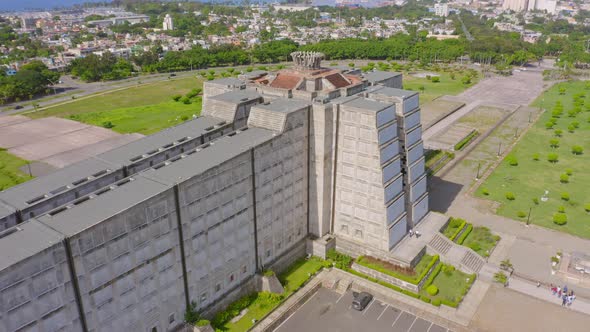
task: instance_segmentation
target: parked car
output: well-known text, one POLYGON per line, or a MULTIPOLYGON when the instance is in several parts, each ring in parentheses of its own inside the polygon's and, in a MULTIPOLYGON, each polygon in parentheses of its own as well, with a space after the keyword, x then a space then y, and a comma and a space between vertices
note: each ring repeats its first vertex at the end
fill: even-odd
POLYGON ((352 307, 356 310, 360 311, 364 310, 367 305, 372 301, 373 297, 374 296, 369 293, 365 292, 361 292, 353 299, 352 303, 352 307))
POLYGON ((17 110, 21 109, 24 107, 20 105, 16 105, 14 109, 17 110))

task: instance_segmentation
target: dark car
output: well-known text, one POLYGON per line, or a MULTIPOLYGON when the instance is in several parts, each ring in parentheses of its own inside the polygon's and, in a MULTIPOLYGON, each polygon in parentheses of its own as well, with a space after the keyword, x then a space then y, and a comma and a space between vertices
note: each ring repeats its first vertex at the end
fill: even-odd
POLYGON ((178 76, 174 73, 172 73, 168 76, 173 77, 178 76))
POLYGON ((24 107, 20 105, 16 105, 14 109, 17 110, 21 109, 24 107))
POLYGON ((374 297, 370 294, 366 292, 361 292, 353 299, 352 303, 352 307, 356 310, 360 311, 364 310, 366 306, 370 303, 373 298, 374 297))

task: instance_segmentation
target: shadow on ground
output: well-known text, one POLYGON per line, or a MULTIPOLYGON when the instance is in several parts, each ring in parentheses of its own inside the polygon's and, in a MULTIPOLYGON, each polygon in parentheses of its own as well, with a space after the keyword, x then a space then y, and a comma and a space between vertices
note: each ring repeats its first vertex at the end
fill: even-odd
POLYGON ((429 206, 431 210, 443 213, 446 213, 451 205, 455 199, 460 193, 463 188, 462 184, 451 182, 440 178, 436 176, 432 176, 429 180, 429 206))

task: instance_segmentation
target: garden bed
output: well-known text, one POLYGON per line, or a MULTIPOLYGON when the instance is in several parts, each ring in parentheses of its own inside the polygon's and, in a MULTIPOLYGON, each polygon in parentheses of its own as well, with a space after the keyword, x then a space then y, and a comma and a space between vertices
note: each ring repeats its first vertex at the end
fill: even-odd
POLYGON ((425 286, 420 292, 420 297, 423 301, 432 303, 434 305, 444 304, 448 306, 456 308, 461 302, 473 284, 476 278, 476 274, 468 274, 458 270, 451 265, 440 263, 425 284, 425 286), (436 288, 437 292, 433 295, 432 288, 433 284, 436 288))
POLYGON ((423 278, 439 259, 439 255, 431 256, 425 254, 414 268, 407 268, 392 264, 388 262, 369 256, 361 256, 356 259, 356 263, 360 265, 380 272, 415 285, 418 285, 423 278))
POLYGON ((500 236, 492 234, 490 230, 486 227, 473 227, 472 231, 469 233, 462 244, 463 245, 470 248, 483 257, 489 257, 500 239, 500 236))

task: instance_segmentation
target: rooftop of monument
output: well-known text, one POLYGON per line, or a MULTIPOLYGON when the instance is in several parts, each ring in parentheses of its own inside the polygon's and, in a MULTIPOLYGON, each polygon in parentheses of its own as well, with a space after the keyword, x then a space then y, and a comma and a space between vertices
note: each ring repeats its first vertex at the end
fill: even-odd
POLYGON ((416 91, 406 90, 387 87, 381 86, 372 86, 368 88, 366 92, 370 94, 379 94, 387 96, 396 97, 403 98, 401 99, 406 99, 413 96, 418 94, 418 92, 416 91))
POLYGON ((299 110, 303 108, 311 105, 310 103, 305 101, 294 99, 279 98, 274 100, 268 104, 259 104, 253 107, 274 111, 276 112, 289 113, 299 110))
POLYGON ((387 108, 392 107, 392 104, 377 101, 361 97, 362 98, 356 98, 349 101, 343 103, 344 106, 347 106, 365 110, 373 111, 377 112, 387 108))
POLYGON ((239 103, 259 98, 262 96, 257 92, 253 90, 245 89, 243 90, 231 91, 216 95, 208 98, 227 102, 232 103, 239 103))

